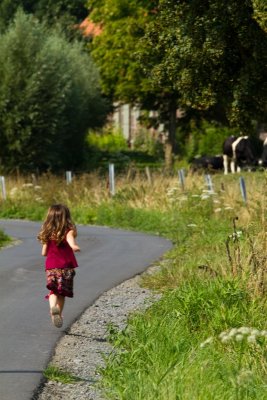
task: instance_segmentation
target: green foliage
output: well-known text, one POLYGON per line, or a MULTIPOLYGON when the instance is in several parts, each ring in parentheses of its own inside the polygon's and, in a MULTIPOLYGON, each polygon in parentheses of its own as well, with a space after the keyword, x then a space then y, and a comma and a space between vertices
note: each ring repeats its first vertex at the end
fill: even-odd
POLYGON ((156 167, 161 166, 160 158, 162 158, 162 146, 157 142, 151 138, 149 136, 146 130, 140 131, 135 140, 133 150, 128 149, 128 145, 126 140, 120 131, 115 131, 109 126, 100 131, 89 131, 86 141, 88 146, 86 167, 91 170, 102 168, 100 170, 107 171, 109 162, 115 164, 116 171, 120 171, 124 170, 130 166, 141 168, 148 166, 156 167))
POLYGON ((222 154, 222 145, 225 139, 231 135, 238 136, 239 132, 236 130, 224 127, 217 124, 211 124, 204 121, 199 127, 192 130, 186 142, 185 149, 185 154, 190 161, 194 156, 199 155, 216 155, 222 154))
MULTIPOLYGON (((89 4, 91 18, 102 26, 102 34, 92 39, 92 54, 100 69, 102 86, 105 93, 119 101, 137 103, 144 110, 158 110, 155 126, 161 121, 169 133, 167 144, 171 144, 174 152, 175 115, 172 111, 180 107, 189 115, 194 110, 202 116, 220 109, 220 115, 216 115, 219 120, 223 120, 226 126, 237 127, 250 135, 253 131, 253 120, 265 121, 267 92, 266 81, 266 49, 267 44, 266 21, 266 5, 264 0, 235 1, 231 0, 222 3, 221 0, 181 2, 165 0, 149 2, 144 2, 104 0, 100 1, 90 0, 89 4)), ((184 149, 176 142, 176 150, 180 155, 184 149)))
POLYGON ((33 14, 41 21, 45 21, 48 25, 60 27, 60 29, 65 31, 69 37, 75 36, 75 31, 78 31, 75 25, 83 20, 87 16, 88 12, 83 0, 75 0, 75 3, 71 0, 5 0, 0 0, 0 33, 6 30, 9 24, 13 19, 19 7, 24 10, 28 14, 33 14))
POLYGON ((253 10, 253 15, 255 19, 263 30, 267 33, 267 5, 265 0, 252 0, 253 10))
POLYGON ((253 387, 245 389, 247 399, 259 398, 263 399, 266 380, 261 368, 261 361, 266 365, 262 354, 257 363, 253 363, 255 354, 249 345, 244 347, 242 365, 240 365, 240 348, 230 348, 221 344, 207 346, 207 350, 200 346, 208 337, 216 337, 228 327, 254 326, 265 328, 264 313, 260 310, 267 307, 261 300, 252 300, 244 288, 236 281, 220 280, 206 281, 195 279, 184 283, 179 288, 168 293, 144 313, 139 313, 131 317, 125 330, 116 333, 113 329, 112 344, 119 350, 110 356, 107 362, 107 367, 102 371, 107 397, 111 399, 163 399, 174 400, 178 398, 185 399, 241 399, 236 394, 237 379, 243 368, 248 367, 251 374, 250 382, 253 387))
POLYGON ((89 132, 87 136, 87 142, 90 148, 93 148, 97 150, 112 152, 120 151, 126 149, 127 149, 127 144, 126 139, 125 139, 120 131, 115 131, 109 128, 101 132, 89 132))
POLYGON ((138 2, 123 0, 119 2, 112 0, 99 1, 93 0, 89 0, 89 6, 91 10, 90 18, 97 23, 101 23, 102 30, 102 34, 92 39, 91 50, 91 54, 99 68, 103 90, 105 94, 121 102, 126 102, 132 104, 136 104, 143 110, 157 110, 157 117, 148 119, 150 126, 158 127, 159 123, 163 123, 169 134, 167 141, 171 146, 173 151, 174 142, 175 122, 171 124, 171 116, 175 120, 176 109, 178 105, 176 91, 170 91, 168 87, 160 87, 155 84, 140 61, 140 53, 145 53, 149 59, 150 55, 147 45, 145 48, 142 38, 144 38, 146 28, 151 20, 155 19, 155 7, 158 1, 151 1, 143 0, 138 2))
POLYGON ((140 129, 136 134, 136 136, 134 142, 134 149, 145 152, 150 155, 152 155, 158 157, 159 159, 163 158, 163 146, 157 139, 153 138, 151 134, 145 129, 140 129))
POLYGON ((136 52, 140 44, 138 39, 143 36, 145 25, 150 17, 147 11, 153 7, 153 2, 149 2, 144 0, 139 2, 122 0, 123 1, 109 0, 103 1, 91 0, 88 3, 91 11, 90 18, 97 23, 101 23, 103 29, 101 35, 94 37, 92 44, 92 55, 100 69, 103 90, 108 95, 120 100, 133 103, 139 96, 145 88, 144 74, 136 56, 136 52))
POLYGON ((4 231, 0 229, 0 248, 6 244, 7 243, 11 241, 11 239, 3 232, 4 231))
POLYGON ((50 381, 59 382, 65 384, 74 384, 83 380, 73 375, 66 371, 64 371, 55 366, 51 365, 49 365, 45 370, 43 374, 46 379, 50 381))
POLYGON ((85 135, 89 127, 100 126, 104 121, 107 108, 105 102, 101 97, 98 85, 98 74, 89 56, 83 52, 81 45, 77 43, 70 44, 60 34, 48 30, 34 18, 19 12, 16 16, 15 20, 6 33, 1 36, 0 49, 0 72, 2 78, 0 84, 0 162, 7 169, 18 167, 22 169, 49 168, 73 168, 82 164, 85 135))
MULTIPOLYGON (((245 131, 249 132, 251 128, 251 120, 264 117, 267 92, 265 83, 266 69, 266 54, 264 50, 267 44, 267 35, 254 20, 252 2, 234 1, 230 0, 223 3, 217 0, 208 3, 195 0, 189 3, 164 0, 159 2, 158 8, 154 19, 147 25, 144 43, 148 48, 147 53, 142 53, 142 59, 149 75, 157 88, 164 88, 168 87, 172 90, 177 90, 180 95, 180 104, 201 110, 207 110, 217 104, 222 104, 232 124, 241 127, 245 131)), ((262 10, 264 2, 259 2, 262 10)))

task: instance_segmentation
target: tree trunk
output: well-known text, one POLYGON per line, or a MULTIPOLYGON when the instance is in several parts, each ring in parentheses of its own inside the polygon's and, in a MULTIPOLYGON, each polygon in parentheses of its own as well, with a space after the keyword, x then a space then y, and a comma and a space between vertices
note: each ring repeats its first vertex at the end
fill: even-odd
POLYGON ((169 105, 169 123, 168 136, 165 145, 165 165, 166 169, 171 169, 173 165, 173 159, 175 143, 176 125, 176 103, 175 99, 171 99, 169 105))

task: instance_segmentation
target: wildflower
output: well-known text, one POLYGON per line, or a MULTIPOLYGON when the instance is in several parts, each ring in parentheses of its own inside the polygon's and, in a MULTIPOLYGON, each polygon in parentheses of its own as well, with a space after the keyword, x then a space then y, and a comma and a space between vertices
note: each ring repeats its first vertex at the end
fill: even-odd
POLYGON ((241 369, 239 375, 237 377, 237 384, 239 385, 243 385, 244 383, 248 383, 248 382, 253 376, 253 375, 252 371, 243 369, 241 369))
POLYGON ((237 334, 235 338, 236 341, 239 342, 243 340, 244 338, 245 337, 241 334, 237 334))
POLYGON ((260 333, 260 331, 256 329, 252 329, 251 331, 251 335, 253 335, 258 336, 260 333))
POLYGON ((249 343, 256 343, 256 339, 257 339, 256 335, 252 335, 251 333, 251 335, 247 337, 248 344, 249 343))
POLYGON ((189 224, 186 226, 191 227, 197 227, 197 225, 192 223, 193 224, 189 224))
POLYGON ((209 337, 209 338, 200 344, 200 348, 203 348, 209 344, 211 344, 213 341, 213 337, 209 337))
POLYGON ((226 336, 228 336, 228 335, 227 331, 224 331, 219 334, 219 338, 221 339, 226 336))
POLYGON ((227 343, 231 338, 227 335, 226 335, 222 337, 221 340, 222 343, 227 343))
POLYGON ((210 196, 206 194, 202 194, 204 195, 201 195, 201 199, 204 200, 209 198, 210 196))
POLYGON ((33 184, 31 183, 25 183, 21 186, 24 187, 33 187, 33 184))
POLYGON ((18 188, 17 187, 13 187, 10 191, 10 196, 13 197, 16 193, 18 190, 18 188))
POLYGON ((178 199, 181 201, 187 201, 188 200, 186 196, 182 196, 178 199))
POLYGON ((245 334, 249 334, 251 330, 251 328, 247 327, 241 327, 237 329, 237 332, 240 333, 245 334))
POLYGON ((232 337, 236 335, 238 331, 238 329, 236 328, 232 328, 229 332, 229 337, 232 337))
POLYGON ((219 208, 217 208, 213 211, 217 213, 221 211, 223 209, 219 208))
POLYGON ((227 210, 233 210, 233 207, 228 206, 223 209, 227 210))
POLYGON ((242 231, 238 231, 234 232, 233 234, 229 235, 229 238, 234 240, 232 241, 234 241, 238 240, 241 236, 242 235, 242 231))
POLYGON ((196 198, 200 197, 200 195, 194 194, 196 195, 192 195, 191 197, 195 197, 196 198))

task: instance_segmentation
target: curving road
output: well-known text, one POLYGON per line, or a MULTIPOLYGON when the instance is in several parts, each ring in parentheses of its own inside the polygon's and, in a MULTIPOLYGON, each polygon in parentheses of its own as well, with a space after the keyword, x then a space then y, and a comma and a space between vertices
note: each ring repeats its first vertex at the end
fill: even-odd
POLYGON ((92 304, 102 293, 123 281, 143 271, 172 246, 170 242, 161 238, 133 232, 94 226, 78 226, 78 242, 82 250, 77 256, 79 267, 75 278, 74 289, 74 299, 67 299, 64 317, 64 325, 62 329, 55 329, 50 321, 48 305, 44 298, 47 293, 45 286, 44 259, 40 254, 40 244, 35 240, 40 227, 40 223, 17 220, 0 220, 0 227, 9 235, 20 240, 21 244, 0 251, 0 400, 30 400, 42 379, 42 373, 50 358, 56 343, 66 328, 70 326, 88 306, 92 304))

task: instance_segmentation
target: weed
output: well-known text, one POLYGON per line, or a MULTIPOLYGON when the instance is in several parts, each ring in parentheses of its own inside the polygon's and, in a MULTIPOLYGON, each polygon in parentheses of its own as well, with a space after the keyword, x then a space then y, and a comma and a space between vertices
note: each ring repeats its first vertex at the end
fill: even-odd
POLYGON ((83 380, 81 378, 77 377, 66 371, 64 371, 57 367, 52 365, 49 365, 45 370, 43 374, 47 380, 58 382, 65 384, 73 384, 83 380))

